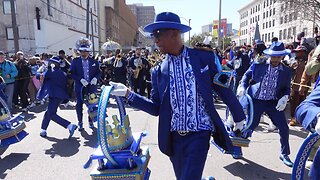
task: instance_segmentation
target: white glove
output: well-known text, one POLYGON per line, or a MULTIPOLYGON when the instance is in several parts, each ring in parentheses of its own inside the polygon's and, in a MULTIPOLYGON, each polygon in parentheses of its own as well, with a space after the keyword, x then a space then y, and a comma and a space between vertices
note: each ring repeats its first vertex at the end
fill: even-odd
POLYGON ((53 73, 55 67, 55 64, 52 63, 51 65, 50 63, 50 66, 53 73))
POLYGON ((276 109, 279 111, 283 111, 285 108, 289 99, 288 100, 288 95, 283 96, 281 99, 280 98, 277 104, 276 109))
POLYGON ((37 72, 42 73, 46 71, 46 66, 43 64, 38 70, 37 72))
POLYGON ((93 78, 92 79, 90 83, 92 85, 96 85, 97 83, 97 78, 95 77, 93 78))
POLYGON ((112 87, 113 85, 113 88, 111 92, 109 93, 112 95, 125 97, 129 90, 124 84, 120 83, 111 82, 109 83, 112 87))
POLYGON ((234 132, 238 130, 240 130, 240 131, 244 128, 245 120, 243 120, 239 122, 235 122, 235 124, 233 130, 234 132))
POLYGON ((85 88, 88 84, 88 83, 85 79, 81 79, 80 81, 85 88))
POLYGON ((319 117, 317 123, 315 127, 315 131, 319 134, 320 134, 320 120, 319 117))
POLYGON ((241 96, 245 95, 245 93, 246 91, 244 87, 240 86, 239 86, 237 90, 237 96, 241 97, 241 96))

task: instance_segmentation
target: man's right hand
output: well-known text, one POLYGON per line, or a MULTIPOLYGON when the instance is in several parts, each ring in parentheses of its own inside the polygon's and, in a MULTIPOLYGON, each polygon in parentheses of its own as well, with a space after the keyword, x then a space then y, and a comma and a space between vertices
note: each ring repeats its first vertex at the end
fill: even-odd
POLYGON ((113 86, 113 88, 111 92, 109 93, 112 95, 124 97, 127 97, 130 91, 124 84, 120 83, 116 83, 111 81, 111 82, 108 83, 112 86, 113 86))
POLYGON ((85 88, 89 83, 84 79, 81 79, 80 81, 85 88))
POLYGON ((241 97, 241 96, 245 95, 245 91, 246 91, 244 87, 240 86, 239 86, 237 90, 237 96, 241 97))

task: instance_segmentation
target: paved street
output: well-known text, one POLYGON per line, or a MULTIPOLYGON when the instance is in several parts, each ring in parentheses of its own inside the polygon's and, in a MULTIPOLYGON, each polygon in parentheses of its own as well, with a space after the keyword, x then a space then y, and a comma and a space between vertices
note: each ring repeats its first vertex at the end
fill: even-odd
MULTIPOLYGON (((1 156, 0 163, 0 179, 16 180, 25 179, 25 180, 32 179, 89 179, 91 170, 96 164, 95 160, 90 169, 83 169, 82 166, 88 159, 93 150, 97 145, 96 131, 92 131, 85 122, 85 131, 81 133, 77 131, 71 140, 67 140, 68 131, 58 126, 53 121, 48 128, 48 138, 44 139, 39 136, 40 126, 44 112, 42 111, 45 107, 36 107, 26 115, 27 119, 27 130, 30 134, 21 142, 13 145, 6 149, 1 156)), ((254 134, 249 148, 244 148, 244 158, 241 160, 235 160, 229 155, 224 155, 213 146, 210 148, 204 172, 204 176, 214 176, 217 180, 224 179, 247 179, 251 180, 266 179, 290 179, 291 169, 285 166, 278 158, 280 149, 279 136, 277 133, 266 133, 267 124, 261 124, 254 134)), ((144 138, 142 144, 149 145, 151 156, 149 167, 151 170, 151 179, 174 179, 174 173, 168 158, 160 152, 157 146, 157 118, 132 108, 127 108, 133 131, 138 131, 145 130, 149 132, 148 136, 144 138)), ((290 128, 290 142, 293 160, 302 141, 307 136, 306 132, 301 131, 301 126, 296 128, 290 128)), ((57 114, 75 123, 77 122, 75 110, 62 108, 57 114)), ((224 105, 219 103, 215 106, 219 109, 219 114, 224 118, 224 105)), ((114 105, 108 109, 108 115, 118 113, 114 105)))

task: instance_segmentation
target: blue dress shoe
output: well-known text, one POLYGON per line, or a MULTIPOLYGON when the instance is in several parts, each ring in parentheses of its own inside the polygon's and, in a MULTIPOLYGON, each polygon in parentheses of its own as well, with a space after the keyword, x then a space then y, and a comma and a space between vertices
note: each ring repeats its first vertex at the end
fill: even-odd
POLYGON ((236 159, 241 159, 243 156, 241 147, 239 147, 235 146, 234 149, 234 153, 232 155, 233 158, 236 159))
POLYGON ((83 123, 78 123, 78 128, 79 126, 78 131, 83 131, 84 130, 83 125, 83 123))
POLYGON ((285 155, 281 154, 279 158, 281 159, 279 160, 282 160, 284 164, 288 166, 288 167, 292 167, 293 165, 293 164, 288 155, 285 155))
POLYGON ((43 132, 40 132, 40 136, 44 138, 48 137, 47 136, 47 134, 44 130, 43 132))
POLYGON ((69 130, 69 135, 68 139, 71 139, 72 135, 73 137, 74 131, 78 128, 76 127, 78 126, 73 124, 71 128, 69 130))

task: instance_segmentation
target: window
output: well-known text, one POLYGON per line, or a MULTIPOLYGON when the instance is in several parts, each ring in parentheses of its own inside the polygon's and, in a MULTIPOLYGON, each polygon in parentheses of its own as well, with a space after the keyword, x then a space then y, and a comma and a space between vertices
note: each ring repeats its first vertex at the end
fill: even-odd
POLYGON ((288 34, 287 39, 291 39, 291 28, 288 28, 288 34))
POLYGON ((95 32, 97 32, 97 23, 95 19, 94 22, 95 32))
POLYGON ((273 38, 274 37, 274 33, 273 31, 271 37, 273 38))
POLYGON ((309 36, 307 35, 308 33, 308 28, 303 28, 303 32, 305 33, 305 37, 309 36))
POLYGON ((265 19, 265 11, 263 14, 263 19, 265 19))
POLYGON ((260 17, 259 19, 260 15, 258 15, 258 22, 260 19, 260 17))
POLYGON ((258 6, 258 11, 260 11, 260 3, 258 6))
POLYGON ((268 17, 268 10, 266 13, 266 17, 268 17))
POLYGON ((269 0, 266 1, 266 6, 269 6, 269 1, 268 3, 269 0))
POLYGON ((269 21, 269 29, 271 26, 271 21, 269 21))
POLYGON ((294 12, 294 16, 293 19, 296 20, 297 20, 298 13, 296 12, 294 12))
POLYGON ((272 10, 270 8, 269 15, 270 17, 272 14, 272 10))
POLYGON ((264 34, 262 34, 262 42, 264 39, 264 34))
POLYGON ((265 27, 265 23, 263 23, 263 30, 265 27))
POLYGON ((13 29, 12 27, 6 27, 6 36, 7 40, 14 40, 13 29))
POLYGON ((279 33, 279 40, 282 40, 282 30, 280 30, 279 33))
POLYGON ((281 12, 285 11, 284 10, 284 5, 282 3, 281 8, 281 12))
POLYGON ((257 5, 255 10, 257 13, 258 9, 258 8, 257 5))
POLYGON ((250 24, 252 24, 252 19, 250 17, 250 24))
POLYGON ((293 21, 292 20, 293 13, 291 14, 289 14, 289 22, 293 21))
POLYGON ((96 12, 97 11, 96 0, 94 0, 94 11, 96 12))
POLYGON ((265 38, 264 40, 266 43, 267 39, 267 34, 265 34, 265 38))
POLYGON ((275 15, 275 8, 273 8, 273 15, 275 15))
POLYGON ((251 15, 252 13, 252 7, 251 9, 251 15))
POLYGON ((270 41, 271 40, 270 33, 268 33, 268 41, 270 41))
POLYGON ((285 28, 283 31, 283 39, 286 39, 287 35, 287 30, 285 28))
POLYGON ((280 17, 280 25, 283 24, 283 17, 280 17))
POLYGON ((272 0, 270 0, 270 6, 272 4, 272 0))
POLYGON ((266 2, 264 0, 264 9, 266 6, 266 2))
POLYGON ((285 15, 284 22, 285 23, 287 23, 288 17, 288 15, 285 15))
POLYGON ((50 1, 51 0, 47 0, 47 5, 48 15, 51 16, 52 16, 51 6, 50 1))
POLYGON ((293 37, 294 36, 296 35, 296 27, 293 27, 292 30, 293 37))
MULTIPOLYGON (((11 5, 10 0, 3 0, 3 13, 6 14, 11 14, 11 5)), ((14 3, 15 7, 15 11, 16 9, 16 3, 14 3)))
POLYGON ((266 28, 268 28, 268 22, 266 22, 266 28))

